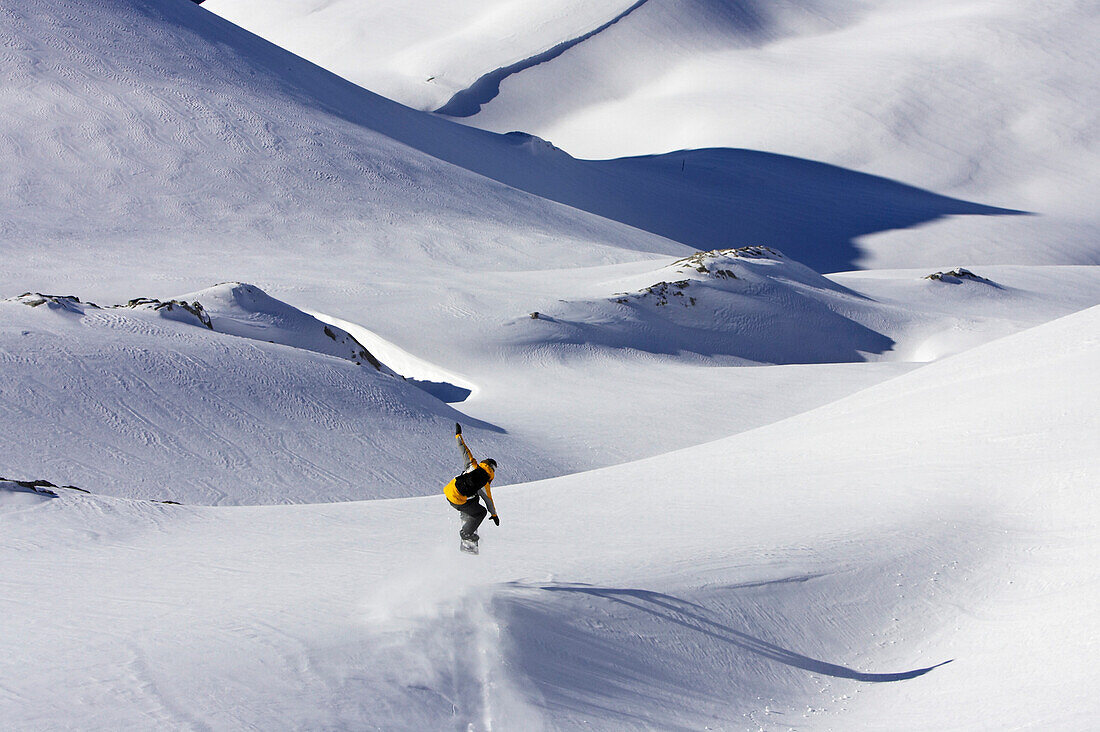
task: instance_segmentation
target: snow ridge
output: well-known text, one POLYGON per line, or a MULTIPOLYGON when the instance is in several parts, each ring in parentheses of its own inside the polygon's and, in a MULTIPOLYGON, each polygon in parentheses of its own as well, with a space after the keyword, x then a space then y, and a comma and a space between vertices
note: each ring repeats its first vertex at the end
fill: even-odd
POLYGON ((656 0, 424 0, 256 0, 255 12, 338 23, 376 17, 418 48, 385 60, 434 94, 428 110, 487 70, 587 33, 635 2, 630 19, 509 81, 473 124, 519 107, 565 113, 620 88, 638 113, 584 128, 678 152, 614 160, 577 160, 557 133, 496 135, 380 98, 181 0, 23 0, 0 14, 0 283, 21 297, 0 300, 0 476, 0 530, 0 719, 11 729, 883 729, 1092 729, 1100 713, 1095 661, 1100 501, 1100 266, 1034 266, 1041 262, 1096 262, 1096 243, 1042 236, 1006 245, 995 232, 1038 227, 1065 190, 1063 213, 1092 226, 1094 98, 1082 72, 1100 57, 1086 30, 1100 21, 1081 0, 656 0), (440 493, 466 460, 453 438, 457 421, 476 457, 500 459, 494 490, 500 521, 483 524, 479 557, 457 551, 459 515, 440 493), (865 234, 910 228, 890 260, 903 270, 868 269, 865 234), (702 127, 696 142, 668 144, 664 112, 702 127), (1044 216, 1018 216, 947 195, 1036 210, 1044 216), (976 185, 947 186, 970 164, 976 185), (714 135, 702 100, 729 129, 714 135), (778 36, 752 53, 722 51, 778 36), (938 235, 963 225, 974 241, 938 235))
POLYGON ((500 84, 508 77, 538 65, 551 61, 572 48, 597 35, 619 22, 645 4, 649 0, 637 0, 635 3, 607 22, 582 35, 563 41, 547 50, 506 66, 494 70, 483 75, 467 88, 456 93, 442 106, 435 110, 436 113, 454 117, 470 117, 480 112, 482 106, 494 99, 500 93, 500 84))
POLYGON ((387 368, 348 332, 334 325, 324 323, 313 316, 273 297, 254 285, 237 282, 229 282, 182 296, 177 301, 191 301, 206 317, 212 330, 251 339, 286 345, 349 360, 359 365, 365 362, 378 371, 393 375, 393 371, 387 368))
POLYGON ((770 247, 754 246, 696 253, 649 272, 606 283, 614 291, 603 297, 559 303, 531 317, 531 339, 553 343, 631 349, 667 354, 691 353, 737 363, 836 363, 866 360, 872 354, 883 354, 895 345, 891 338, 869 326, 883 309, 872 301, 828 279, 770 247))

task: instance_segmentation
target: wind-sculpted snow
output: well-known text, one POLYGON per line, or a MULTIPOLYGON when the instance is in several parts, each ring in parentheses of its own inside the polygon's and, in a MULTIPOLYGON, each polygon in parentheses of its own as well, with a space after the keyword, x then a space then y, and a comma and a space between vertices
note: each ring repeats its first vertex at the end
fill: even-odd
MULTIPOLYGON (((797 708, 790 696, 813 697, 812 678, 822 679, 831 705, 846 698, 847 680, 876 685, 916 679, 951 661, 947 658, 929 666, 882 672, 862 670, 807 654, 828 651, 820 636, 806 633, 802 611, 795 604, 823 598, 835 580, 810 573, 739 583, 716 578, 710 586, 670 592, 583 583, 518 583, 499 594, 495 607, 507 643, 509 667, 521 669, 534 707, 564 727, 566 721, 579 725, 588 717, 618 718, 629 728, 704 728, 708 721, 742 719, 745 725, 793 718, 812 719, 825 710, 797 708)), ((844 623, 851 616, 843 610, 832 613, 837 633, 856 640, 844 623)))
POLYGON ((649 0, 636 0, 634 4, 603 24, 577 37, 563 41, 546 50, 507 66, 496 69, 483 75, 467 88, 456 93, 442 106, 435 111, 439 114, 457 117, 468 117, 478 113, 484 104, 489 102, 499 94, 501 83, 508 77, 537 65, 551 61, 567 51, 611 27, 645 4, 649 0))
MULTIPOLYGON (((349 360, 359 365, 366 363, 378 370, 394 376, 393 370, 384 367, 368 350, 346 331, 334 325, 328 325, 314 317, 284 302, 277 300, 253 285, 240 283, 223 283, 216 286, 168 300, 143 297, 130 299, 125 306, 111 306, 151 311, 164 318, 240 337, 271 343, 277 343, 349 360)), ((82 316, 87 309, 102 310, 96 303, 82 302, 78 297, 27 293, 11 300, 33 307, 46 306, 82 316)))
MULTIPOLYGON (((629 260, 636 251, 675 251, 675 244, 513 190, 409 147, 424 137, 440 138, 445 149, 495 137, 426 116, 377 97, 253 36, 194 5, 167 0, 109 2, 34 0, 6 8, 0 30, 7 56, 0 120, 1 185, 9 193, 0 204, 6 265, 0 278, 11 290, 19 282, 43 291, 66 291, 73 271, 97 286, 90 296, 177 292, 232 278, 269 284, 269 274, 300 285, 348 287, 378 273, 378 263, 514 267, 538 254, 542 262, 629 260), (64 268, 44 266, 42 257, 69 262, 64 268)), ((474 155, 483 157, 507 143, 475 143, 474 155)))
MULTIPOLYGON (((341 358, 360 364, 366 363, 380 371, 384 368, 381 362, 347 332, 335 326, 327 325, 311 315, 272 297, 254 285, 239 283, 225 283, 180 297, 180 301, 190 301, 200 304, 209 317, 210 329, 236 336, 291 346, 341 358)), ((393 374, 393 370, 385 369, 386 373, 393 374)))
POLYGON ((451 0, 444 4, 428 0, 377 0, 368 4, 353 0, 208 0, 203 7, 363 87, 417 109, 433 110, 495 68, 511 66, 572 39, 582 38, 636 4, 638 0, 551 0, 540 4, 510 0, 451 0))
MULTIPOLYGON (((695 52, 733 46, 758 46, 794 35, 826 32, 857 20, 864 8, 814 0, 644 0, 548 0, 536 3, 511 0, 454 0, 442 6, 429 0, 388 0, 366 4, 349 0, 208 0, 205 8, 349 80, 411 107, 426 110, 438 108, 455 95, 551 61, 609 30, 647 3, 643 29, 664 23, 664 31, 693 40, 695 52)), ((629 66, 612 62, 592 69, 597 79, 602 75, 634 74, 629 66)), ((572 84, 573 94, 585 100, 593 93, 586 78, 572 84)), ((660 49, 661 34, 650 35, 660 49)))
POLYGON ((142 298, 131 299, 125 307, 151 310, 166 318, 204 327, 213 330, 213 326, 209 315, 200 302, 194 300, 190 302, 181 299, 164 301, 153 298, 142 298))
POLYGON ((59 487, 47 481, 17 481, 0 478, 0 512, 20 509, 38 505, 58 496, 59 487))
POLYGON ((901 234, 860 240, 860 267, 932 266, 957 254, 966 264, 1024 263, 1096 264, 1100 259, 1095 191, 1100 183, 1096 77, 1100 72, 1099 17, 1078 0, 998 2, 979 0, 932 0, 916 5, 888 0, 861 2, 790 2, 665 0, 649 3, 611 29, 554 60, 508 78, 497 97, 466 123, 501 132, 519 129, 546 138, 579 157, 606 158, 682 149, 732 146, 781 153, 902 180, 937 193, 1041 214, 1042 218, 952 220, 901 234), (761 33, 715 17, 728 8, 732 17, 738 8, 758 9, 766 20, 761 33))
POLYGON ((932 361, 1100 303, 1100 268, 984 266, 973 271, 997 283, 996 287, 974 282, 956 286, 925 278, 929 269, 843 273, 824 278, 788 258, 750 258, 703 252, 688 257, 528 275, 503 284, 493 297, 508 306, 511 318, 495 328, 483 327, 477 346, 498 354, 507 365, 491 369, 480 377, 473 412, 534 441, 545 454, 558 454, 581 468, 592 468, 683 448, 763 425, 829 402, 932 361), (739 368, 750 349, 765 362, 787 362, 785 366, 739 368), (828 364, 813 363, 826 356, 851 361, 828 364), (720 269, 739 274, 740 280, 722 276, 720 269))
MULTIPOLYGON (((484 370, 476 382, 455 377, 454 383, 478 388, 477 399, 456 412, 409 383, 354 364, 338 347, 330 357, 301 347, 333 344, 320 323, 254 289, 248 309, 235 304, 234 284, 214 289, 228 299, 207 298, 213 322, 220 310, 249 324, 252 312, 280 315, 282 325, 300 318, 305 330, 284 328, 265 315, 250 339, 214 332, 197 320, 178 322, 151 306, 137 309, 89 303, 77 297, 29 294, 0 305, 0 408, 14 426, 0 432, 0 473, 81 485, 95 492, 197 503, 270 503, 431 494, 461 466, 450 439, 454 421, 466 423, 479 453, 507 460, 504 483, 600 467, 718 438, 815 407, 909 369, 905 364, 749 369, 715 368, 714 363, 752 357, 768 362, 808 363, 825 357, 926 362, 1100 301, 1100 282, 1094 268, 982 268, 998 288, 978 283, 958 287, 924 278, 928 270, 823 277, 763 247, 740 251, 701 253, 685 258, 570 272, 570 287, 553 278, 550 292, 534 301, 526 281, 493 294, 515 313, 542 312, 481 329, 482 348, 507 354, 508 371, 484 370), (474 428, 480 421, 507 429, 507 436, 474 428), (893 342, 892 349, 880 354, 858 349, 893 342), (638 354, 679 352, 657 363, 638 354), (269 344, 263 334, 277 335, 293 347, 269 344), (737 405, 714 415, 714 404, 737 405), (652 429, 655 414, 666 429, 652 429)), ((449 382, 449 369, 415 361, 397 349, 394 357, 415 379, 449 382)))
POLYGON ((984 284, 997 288, 997 284, 964 268, 956 268, 946 272, 941 271, 926 275, 925 279, 927 279, 948 284, 961 284, 965 282, 972 282, 984 284))
MULTIPOLYGON (((495 491, 503 522, 484 528, 481 557, 461 556, 455 546, 456 515, 438 497, 307 506, 221 507, 174 506, 65 492, 43 503, 5 512, 0 541, 0 615, 20 632, 0 634, 0 715, 15 728, 179 726, 242 727, 592 728, 605 729, 801 727, 839 729, 1007 728, 1037 724, 1081 730, 1097 715, 1090 645, 1097 536, 1094 523, 1096 393, 1078 388, 1100 367, 1099 310, 1094 308, 949 358, 784 422, 654 459, 495 491), (1057 668, 1059 684, 1033 684, 1049 668, 1057 668), (552 515, 552 506, 584 506, 584 513, 552 515)), ((10 304, 38 317, 68 315, 10 304)))
MULTIPOLYGON (((291 347, 214 332, 203 326, 162 318, 157 311, 94 307, 53 309, 0 301, 0 407, 10 427, 0 432, 0 474, 33 476, 79 485, 97 493, 172 500, 185 503, 279 503, 434 494, 462 466, 451 445, 438 438, 462 420, 482 447, 509 455, 509 481, 555 467, 554 459, 534 461, 496 428, 465 416, 388 371, 307 350, 310 342, 291 347)), ((215 306, 215 332, 222 321, 215 306)), ((284 330, 306 341, 302 331, 284 330)))
POLYGON ((858 260, 857 236, 960 214, 998 214, 1006 211, 942 196, 836 167, 749 151, 709 150, 617 161, 581 161, 525 138, 487 133, 400 106, 340 79, 190 4, 158 0, 152 4, 34 1, 10 7, 3 27, 12 53, 0 115, 0 149, 8 163, 0 172, 0 183, 11 192, 0 205, 9 257, 0 284, 63 292, 76 284, 72 271, 94 284, 91 297, 184 290, 231 278, 313 292, 370 291, 394 287, 391 273, 401 267, 511 270, 635 260, 646 254, 761 244, 775 246, 822 272, 849 268, 858 260), (66 269, 47 266, 59 256, 72 265, 66 269))
MULTIPOLYGON (((424 147, 437 155, 524 190, 678 241, 695 249, 728 248, 761 244, 775 247, 822 273, 856 268, 861 254, 858 238, 877 232, 914 227, 949 216, 1017 216, 1023 212, 945 197, 903 183, 805 159, 750 150, 721 148, 684 150, 658 155, 605 160, 577 160, 545 141, 522 133, 505 135, 514 147, 531 154, 532 161, 505 155, 476 159, 467 151, 450 151, 437 144, 424 147)), ((926 258, 922 251, 910 250, 914 264, 926 258)))
MULTIPOLYGON (((548 140, 577 157, 602 159, 688 149, 734 148, 773 152, 900 180, 946 196, 1042 214, 1035 218, 947 219, 934 227, 858 240, 858 267, 941 267, 945 259, 974 265, 1005 263, 1094 264, 1100 261, 1095 193, 1098 186, 1097 129, 1098 17, 1079 0, 992 2, 981 0, 930 0, 917 6, 893 0, 842 2, 831 0, 651 0, 614 25, 555 58, 506 77, 500 94, 465 122, 497 132, 520 130, 548 140)), ((361 10, 352 2, 326 3, 326 13, 296 0, 210 0, 214 11, 364 86, 420 109, 434 109, 478 78, 575 37, 632 5, 627 0, 450 3, 449 14, 422 0, 361 10)), ((817 269, 816 261, 784 241, 767 241, 817 269)), ((689 241, 694 248, 745 245, 754 237, 736 242, 689 241)))
POLYGON ((82 302, 79 297, 68 295, 63 296, 55 295, 45 295, 41 293, 33 293, 29 292, 11 300, 32 307, 38 307, 45 305, 50 309, 82 315, 88 307, 99 310, 99 306, 89 302, 82 302))
POLYGON ((604 299, 559 305, 539 315, 528 329, 531 338, 550 343, 601 345, 671 354, 686 352, 710 356, 725 356, 757 363, 815 363, 855 361, 892 349, 894 341, 862 324, 877 308, 875 304, 765 246, 736 249, 704 252, 675 261, 657 271, 607 284, 626 289, 604 299))
MULTIPOLYGON (((1036 266, 1035 262, 1095 262, 1092 70, 1096 54, 1081 45, 1097 20, 1078 3, 869 0, 651 0, 547 62, 510 75, 473 123, 524 104, 532 118, 584 129, 584 143, 647 141, 642 157, 579 161, 557 135, 494 134, 389 102, 181 0, 24 0, 0 8, 0 357, 0 723, 14 729, 936 729, 1089 728, 1099 715, 1094 664, 1100 356, 1100 266, 1036 266), (452 435, 459 421, 476 457, 495 457, 498 524, 484 524, 479 557, 457 552, 459 518, 439 490, 464 464, 452 435), (884 261, 906 269, 834 272, 884 261)), ((377 0, 249 3, 296 33, 305 27, 350 67, 371 59, 423 87, 417 107, 430 110, 481 75, 597 29, 637 0, 377 0)))

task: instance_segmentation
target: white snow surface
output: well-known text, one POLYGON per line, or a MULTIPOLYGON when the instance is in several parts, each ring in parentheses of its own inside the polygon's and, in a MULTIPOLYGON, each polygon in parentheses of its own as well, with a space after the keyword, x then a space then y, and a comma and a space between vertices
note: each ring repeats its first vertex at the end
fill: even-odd
POLYGON ((1100 586, 1100 389, 1095 9, 1084 1, 595 0, 299 1, 27 0, 0 6, 0 447, 0 727, 7 729, 508 729, 951 730, 1095 727, 1100 586), (498 459, 494 492, 501 525, 483 524, 480 556, 458 553, 458 516, 439 493, 463 465, 452 435, 457 421, 477 457, 498 459), (454 98, 481 108, 468 118, 433 112, 454 98))
MULTIPOLYGON (((37 295, 0 302, 0 342, 6 367, 0 370, 0 406, 17 427, 0 433, 0 475, 70 484, 103 494, 207 504, 257 504, 432 495, 461 465, 447 435, 458 420, 487 456, 507 455, 506 483, 519 482, 601 467, 707 441, 803 411, 930 361, 1100 301, 1098 268, 990 268, 988 281, 934 282, 913 271, 835 276, 848 290, 773 251, 758 249, 623 267, 603 267, 572 278, 573 299, 546 302, 538 319, 526 315, 485 326, 475 392, 447 374, 404 359, 377 370, 348 347, 342 328, 324 336, 322 322, 248 284, 228 283, 172 299, 201 303, 214 328, 162 317, 163 311, 101 307, 66 298, 41 305, 37 295), (781 370, 737 367, 757 364, 788 364, 781 370), (609 387, 631 399, 607 399, 609 387), (458 392, 451 405, 437 399, 458 392)), ((532 298, 538 287, 519 281, 515 288, 532 298)), ((568 292, 560 279, 550 278, 559 296, 568 292)))
POLYGON ((1092 691, 1096 612, 1096 463, 1093 450, 1100 404, 1088 383, 1100 365, 1100 309, 1095 308, 937 362, 825 407, 732 438, 620 467, 496 491, 504 519, 477 559, 458 554, 441 497, 292 507, 206 508, 170 506, 59 491, 60 497, 33 506, 4 506, 0 610, 9 631, 0 636, 5 663, 21 673, 5 673, 1 709, 18 727, 132 726, 464 728, 852 728, 1007 728, 1033 721, 1082 730, 1098 712, 1092 691), (547 502, 586 507, 582 515, 548 515, 547 502), (1034 684, 1055 668, 1059 683, 1034 684))
POLYGON ((261 2, 257 0, 206 0, 205 8, 368 89, 418 109, 432 110, 442 106, 453 94, 469 86, 486 71, 514 63, 599 26, 628 8, 637 0, 554 0, 542 4, 510 0, 454 0, 443 5, 415 0, 384 0, 368 3, 351 0, 306 0, 302 2, 261 2))
POLYGON ((326 324, 313 316, 276 299, 251 284, 230 282, 172 299, 201 304, 210 318, 212 330, 251 339, 277 343, 349 360, 359 364, 369 364, 381 371, 382 365, 367 349, 346 331, 330 324, 326 324))
MULTIPOLYGON (((0 108, 0 151, 10 163, 0 173, 0 184, 12 193, 0 203, 0 221, 13 258, 3 280, 13 287, 54 293, 73 288, 42 246, 84 269, 84 296, 117 299, 126 290, 168 295, 232 279, 271 288, 271 278, 309 294, 313 309, 330 313, 335 302, 383 290, 410 267, 427 267, 454 291, 457 278, 481 279, 491 272, 629 261, 640 256, 753 245, 770 245, 822 273, 857 265, 860 237, 953 216, 1022 220, 1011 211, 812 161, 750 150, 708 149, 611 161, 584 161, 526 134, 494 135, 399 105, 335 77, 197 7, 171 1, 104 3, 35 0, 11 8, 2 27, 12 58, 0 108)), ((893 248, 897 266, 940 265, 924 242, 893 248)), ((989 243, 980 237, 952 254, 968 261, 989 243)), ((1077 250, 1053 263, 1080 263, 1087 254, 1077 250)), ((1041 253, 1025 262, 1052 260, 1041 253)))
MULTIPOLYGON (((223 334, 140 310, 88 308, 79 313, 0 301, 0 338, 4 368, 0 370, 0 400, 8 427, 0 436, 0 474, 13 478, 55 477, 51 482, 78 485, 101 493, 194 503, 278 503, 426 494, 452 473, 453 454, 418 448, 425 434, 446 433, 463 415, 402 379, 350 361, 297 348, 223 334)), ((489 429, 481 443, 502 447, 498 429, 489 429)), ((513 466, 519 476, 532 468, 518 453, 513 466)), ((476 420, 468 427, 473 435, 481 435, 476 420)), ((552 459, 531 475, 544 475, 552 459)))
MULTIPOLYGON (((581 158, 603 158, 717 148, 769 151, 883 176, 949 196, 1034 213, 1037 217, 948 220, 922 230, 864 237, 857 242, 859 266, 884 267, 926 266, 960 254, 970 263, 1096 264, 1100 259, 1100 222, 1095 193, 1100 186, 1100 47, 1100 18, 1091 0, 735 0, 646 0, 621 20, 545 62, 519 68, 502 79, 499 93, 464 122, 499 132, 521 130, 538 136, 581 158)), ((296 0, 209 0, 208 8, 362 85, 421 109, 439 108, 452 91, 591 31, 634 4, 623 0, 453 3, 445 14, 434 3, 411 0, 395 13, 380 2, 353 11, 353 1, 325 3, 325 11, 296 0)), ((779 240, 749 242, 787 248, 779 240)))

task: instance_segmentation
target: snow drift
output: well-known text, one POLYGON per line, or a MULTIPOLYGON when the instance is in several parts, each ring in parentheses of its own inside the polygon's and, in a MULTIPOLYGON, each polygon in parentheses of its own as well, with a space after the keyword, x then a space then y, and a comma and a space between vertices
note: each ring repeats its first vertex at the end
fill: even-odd
MULTIPOLYGON (((315 317, 273 298, 254 285, 232 282, 219 285, 179 297, 179 301, 191 301, 199 305, 208 316, 211 330, 241 337, 281 344, 349 360, 359 365, 366 363, 380 371, 384 368, 381 362, 344 329, 323 323, 315 317)), ((392 370, 385 370, 392 375, 392 370)))
POLYGON ((894 342, 849 317, 852 311, 874 311, 874 304, 766 246, 704 252, 680 259, 653 272, 607 283, 623 290, 602 299, 563 304, 534 317, 542 327, 529 327, 531 341, 610 346, 670 354, 685 352, 709 356, 732 356, 740 363, 832 363, 861 360, 868 354, 879 354, 891 348, 894 342))
POLYGON ((373 289, 387 269, 430 262, 436 267, 509 269, 637 259, 639 253, 670 253, 753 244, 773 245, 822 272, 847 269, 857 258, 854 237, 952 215, 1006 212, 832 166, 738 150, 709 150, 622 161, 581 161, 521 137, 487 133, 407 108, 361 89, 243 31, 193 4, 159 0, 151 3, 36 0, 13 7, 1 28, 13 53, 0 120, 0 151, 10 163, 0 174, 0 184, 13 193, 3 201, 4 238, 10 245, 12 267, 0 284, 61 292, 77 284, 47 263, 59 254, 82 266, 97 287, 87 295, 120 297, 124 285, 149 292, 184 290, 226 277, 327 293, 336 278, 343 287, 373 289), (812 241, 802 234, 821 231, 821 239, 812 241))
POLYGON ((854 3, 834 0, 649 0, 600 33, 588 34, 635 5, 627 0, 549 0, 537 4, 497 0, 451 3, 444 14, 431 2, 377 3, 368 8, 340 0, 315 13, 315 4, 286 0, 212 0, 204 6, 357 83, 420 109, 436 109, 455 93, 507 71, 496 96, 465 122, 498 132, 520 130, 548 140, 577 157, 611 158, 696 149, 745 148, 822 162, 914 184, 942 195, 1039 213, 1042 217, 948 219, 933 226, 859 239, 845 261, 829 267, 786 242, 749 235, 738 242, 687 241, 700 249, 761 243, 773 246, 823 272, 852 267, 940 267, 944 259, 976 263, 1097 264, 1097 131, 1098 17, 1077 0, 1003 2, 931 0, 920 5, 889 0, 854 3), (569 39, 585 39, 543 63, 530 64, 569 39))
MULTIPOLYGON (((70 482, 101 493, 193 503, 277 503, 433 494, 462 466, 445 437, 461 419, 481 443, 510 454, 510 475, 519 477, 536 467, 530 456, 489 425, 463 415, 389 371, 354 363, 361 347, 324 335, 325 325, 251 287, 224 286, 205 293, 210 304, 212 330, 197 322, 182 322, 153 308, 105 308, 70 297, 31 295, 0 303, 0 348, 5 356, 0 374, 0 406, 11 421, 0 434, 0 473, 70 482), (224 327, 248 338, 216 332, 224 327), (425 449, 426 442, 445 447, 425 449)), ((552 460, 540 462, 539 470, 557 468, 552 460)))
POLYGON ((503 525, 485 538, 482 556, 473 561, 454 550, 454 514, 434 498, 312 506, 224 508, 178 507, 69 493, 8 516, 0 544, 1 611, 23 632, 0 635, 0 656, 23 670, 8 679, 0 710, 17 725, 44 726, 76 720, 118 728, 155 716, 159 724, 338 726, 397 725, 633 728, 727 726, 875 727, 886 718, 897 729, 1006 727, 1037 718, 1064 728, 1082 728, 1096 714, 1088 636, 1094 618, 1095 474, 1096 394, 1078 389, 1100 365, 1097 308, 948 358, 823 408, 749 433, 642 462, 498 491, 503 525), (584 502, 585 516, 565 526, 546 522, 546 495, 560 503, 584 502), (1062 683, 1017 691, 1053 667, 1062 683), (56 684, 82 690, 58 697, 56 684))

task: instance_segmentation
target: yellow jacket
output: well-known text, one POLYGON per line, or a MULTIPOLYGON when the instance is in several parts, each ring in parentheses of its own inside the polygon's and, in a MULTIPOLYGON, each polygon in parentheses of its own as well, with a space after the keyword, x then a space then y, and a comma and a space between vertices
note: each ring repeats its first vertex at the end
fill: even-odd
MULTIPOLYGON (((494 477, 494 469, 486 462, 476 462, 460 433, 456 437, 462 452, 465 463, 463 474, 481 467, 488 474, 489 480, 478 492, 485 500, 489 513, 493 516, 497 515, 491 492, 491 483, 494 477)), ((457 505, 464 505, 470 498, 458 491, 456 484, 457 477, 447 484, 444 489, 444 494, 451 503, 457 505)))

